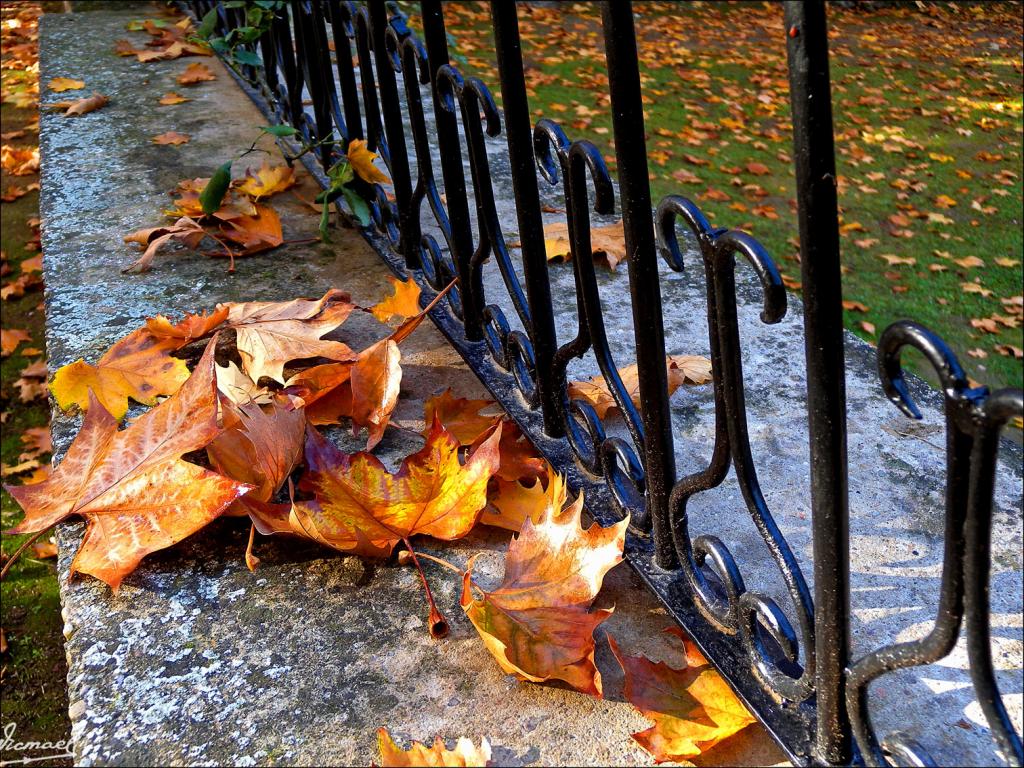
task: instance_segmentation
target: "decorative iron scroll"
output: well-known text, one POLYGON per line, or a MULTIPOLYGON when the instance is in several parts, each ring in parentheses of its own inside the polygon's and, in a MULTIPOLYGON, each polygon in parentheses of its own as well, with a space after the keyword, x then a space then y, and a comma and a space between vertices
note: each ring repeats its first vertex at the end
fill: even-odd
MULTIPOLYGON (((798 763, 931 764, 925 748, 899 733, 880 739, 871 723, 869 684, 890 671, 932 663, 950 654, 964 624, 974 690, 1003 760, 1024 764, 1021 742, 1001 701, 991 658, 988 596, 994 483, 1000 429, 1024 410, 1024 392, 970 387, 953 353, 930 331, 906 320, 886 328, 879 341, 879 368, 884 391, 905 414, 919 417, 899 363, 905 346, 921 350, 939 375, 945 399, 948 465, 944 562, 935 625, 922 640, 886 646, 851 661, 845 399, 839 244, 825 5, 819 0, 785 3, 785 32, 791 85, 808 378, 814 583, 813 594, 761 491, 748 436, 735 278, 736 261, 747 261, 761 283, 763 323, 780 322, 788 304, 778 271, 761 244, 743 232, 712 227, 693 201, 674 195, 663 199, 652 217, 632 4, 624 1, 602 4, 618 171, 619 193, 598 148, 587 140, 570 141, 557 122, 530 119, 515 2, 499 0, 491 4, 504 116, 483 79, 467 77, 449 61, 443 3, 423 0, 417 25, 390 3, 292 0, 279 8, 266 34, 245 50, 260 57, 264 66, 238 65, 234 70, 267 116, 294 127, 303 145, 317 145, 309 168, 322 179, 352 139, 362 139, 382 157, 394 184, 392 198, 379 185, 369 189, 372 226, 365 232, 391 266, 400 265, 436 292, 457 277, 458 283, 431 317, 555 466, 588 487, 588 498, 604 502, 595 517, 632 517, 626 556, 791 758, 798 763), (705 469, 675 480, 657 251, 674 271, 684 267, 677 226, 693 235, 704 269, 715 406, 715 439, 705 469), (637 407, 623 384, 608 339, 591 250, 591 213, 611 214, 618 193, 623 216, 642 406, 637 407), (746 584, 739 564, 722 538, 711 531, 694 536, 686 509, 690 499, 723 483, 732 468, 749 515, 787 589, 789 610, 746 584), (555 338, 537 179, 562 190, 572 254, 577 316, 573 338, 555 338), (622 416, 624 437, 612 436, 591 405, 568 396, 569 362, 591 352, 622 416), (510 253, 495 197, 487 140, 503 134, 508 144, 522 259, 510 253), (482 276, 485 262, 499 270, 507 302, 488 296, 482 276), (516 329, 500 305, 512 305, 516 329)), ((216 7, 219 34, 245 23, 244 11, 206 0, 185 3, 199 17, 216 7)))

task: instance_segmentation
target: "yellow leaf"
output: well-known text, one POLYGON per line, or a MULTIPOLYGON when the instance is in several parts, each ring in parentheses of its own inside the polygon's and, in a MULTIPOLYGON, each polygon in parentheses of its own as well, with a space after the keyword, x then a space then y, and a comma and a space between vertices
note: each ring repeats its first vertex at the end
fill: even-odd
POLYGON ((174 105, 190 101, 191 99, 185 97, 175 92, 168 92, 158 100, 159 105, 174 105))
POLYGON ((271 166, 265 159, 263 164, 255 173, 250 169, 238 187, 239 191, 258 201, 261 197, 268 196, 287 189, 296 184, 294 170, 287 165, 271 166))
POLYGON ((68 78, 59 77, 50 80, 48 84, 49 89, 56 92, 62 92, 70 90, 78 90, 84 88, 85 82, 68 78))
POLYGON ((563 476, 549 469, 546 483, 535 477, 530 484, 525 484, 520 481, 511 481, 496 477, 492 483, 493 489, 489 495, 489 503, 480 519, 481 523, 510 530, 518 533, 527 519, 538 525, 546 515, 557 516, 563 509, 569 496, 563 476))
POLYGON ((430 749, 420 742, 413 742, 409 750, 401 750, 393 740, 386 728, 379 728, 377 732, 382 768, 404 768, 409 766, 448 767, 482 767, 490 764, 491 756, 491 748, 487 739, 483 737, 479 747, 474 746, 470 739, 463 737, 458 739, 454 750, 448 750, 443 740, 438 736, 430 749))
POLYGON ((403 281, 390 276, 388 277, 394 288, 394 293, 390 296, 379 302, 370 309, 372 315, 381 323, 385 323, 396 315, 403 319, 415 316, 420 313, 419 298, 422 290, 411 277, 403 281))
POLYGON ((357 175, 364 180, 370 183, 390 184, 391 180, 375 166, 373 161, 377 158, 377 154, 368 150, 364 139, 355 139, 350 142, 347 151, 347 156, 350 164, 357 175))
POLYGON ((58 369, 49 388, 63 410, 76 404, 85 411, 88 407, 90 389, 107 411, 118 420, 126 414, 129 398, 146 405, 154 405, 158 396, 173 395, 190 375, 184 360, 172 357, 167 353, 181 345, 172 339, 157 339, 144 327, 117 341, 94 366, 81 359, 58 369))

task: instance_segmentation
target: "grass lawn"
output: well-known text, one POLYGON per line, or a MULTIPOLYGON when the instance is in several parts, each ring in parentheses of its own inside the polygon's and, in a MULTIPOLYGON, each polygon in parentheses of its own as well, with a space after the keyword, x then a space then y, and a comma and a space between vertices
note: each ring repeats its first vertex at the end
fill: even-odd
MULTIPOLYGON (((893 320, 915 318, 946 338, 974 380, 993 386, 1022 386, 1022 353, 1021 5, 992 3, 980 5, 905 6, 870 11, 830 8, 830 40, 847 326, 870 343, 893 320)), ((791 290, 800 286, 784 28, 781 5, 753 3, 636 3, 653 199, 675 192, 696 200, 714 224, 750 231, 772 252, 791 290)), ((571 138, 587 138, 599 145, 615 171, 599 6, 585 3, 528 6, 519 13, 533 114, 559 120, 571 138)), ((446 4, 449 27, 462 65, 499 93, 486 3, 446 4)))

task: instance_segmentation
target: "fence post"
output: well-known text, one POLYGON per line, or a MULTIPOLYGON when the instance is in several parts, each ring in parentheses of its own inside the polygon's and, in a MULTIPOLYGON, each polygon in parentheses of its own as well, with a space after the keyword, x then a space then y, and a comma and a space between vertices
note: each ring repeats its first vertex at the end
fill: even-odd
POLYGON ((662 306, 649 181, 638 56, 631 2, 612 0, 603 4, 603 24, 621 202, 636 344, 641 409, 646 441, 644 448, 647 509, 652 522, 656 564, 662 568, 673 568, 678 562, 672 539, 668 511, 668 497, 676 479, 670 408, 667 392, 667 377, 662 306))
POLYGON ((525 282, 532 327, 528 330, 534 350, 538 389, 546 434, 557 438, 563 434, 559 413, 561 402, 551 374, 556 340, 534 153, 516 4, 510 0, 492 0, 491 5, 509 156, 517 213, 525 282))
POLYGON ((849 718, 845 706, 845 669, 849 656, 849 528, 845 388, 845 360, 836 181, 825 4, 820 0, 790 0, 784 4, 794 138, 794 162, 797 185, 807 381, 807 407, 809 420, 814 574, 817 716, 816 749, 819 758, 833 764, 847 764, 851 757, 849 718))

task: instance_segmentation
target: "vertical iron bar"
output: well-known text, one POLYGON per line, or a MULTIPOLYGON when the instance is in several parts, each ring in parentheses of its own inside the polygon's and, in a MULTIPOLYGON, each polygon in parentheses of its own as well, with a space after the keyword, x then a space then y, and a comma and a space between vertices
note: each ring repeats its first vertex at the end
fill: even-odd
POLYGON ((352 58, 352 47, 348 35, 352 22, 349 9, 342 9, 342 0, 331 0, 328 5, 335 48, 336 65, 342 105, 344 110, 347 135, 343 138, 347 141, 354 139, 363 138, 362 119, 358 97, 358 91, 352 58))
POLYGON ((482 310, 480 298, 473 290, 471 261, 474 249, 457 116, 441 107, 436 83, 438 70, 449 62, 446 30, 440 0, 424 0, 421 4, 425 45, 427 53, 444 191, 451 229, 451 245, 453 258, 458 271, 464 319, 464 327, 467 340, 478 341, 482 339, 482 310))
POLYGON ((834 764, 848 763, 851 757, 849 717, 845 709, 845 669, 849 656, 849 528, 845 388, 845 364, 836 180, 825 4, 820 0, 791 0, 784 3, 794 138, 794 160, 797 188, 804 317, 813 525, 817 715, 816 749, 819 758, 834 764))
POLYGON ((612 0, 603 4, 603 23, 622 211, 631 295, 639 377, 639 389, 646 440, 644 444, 647 510, 652 521, 656 564, 662 568, 670 568, 677 564, 668 515, 668 497, 676 479, 668 395, 662 306, 649 181, 638 56, 631 2, 612 0))
POLYGON ((392 66, 386 44, 386 31, 389 23, 387 5, 382 2, 370 2, 369 7, 371 33, 385 134, 390 155, 389 167, 399 216, 400 240, 398 250, 404 257, 409 268, 418 268, 420 264, 420 223, 418 218, 414 217, 411 202, 412 190, 407 147, 404 134, 402 112, 395 71, 392 66))
POLYGON ((491 6, 511 171, 518 219, 524 274, 532 324, 529 332, 535 355, 537 380, 545 432, 553 438, 563 434, 559 412, 561 403, 552 373, 552 363, 556 347, 556 338, 533 147, 532 134, 516 4, 507 0, 492 0, 491 6))

